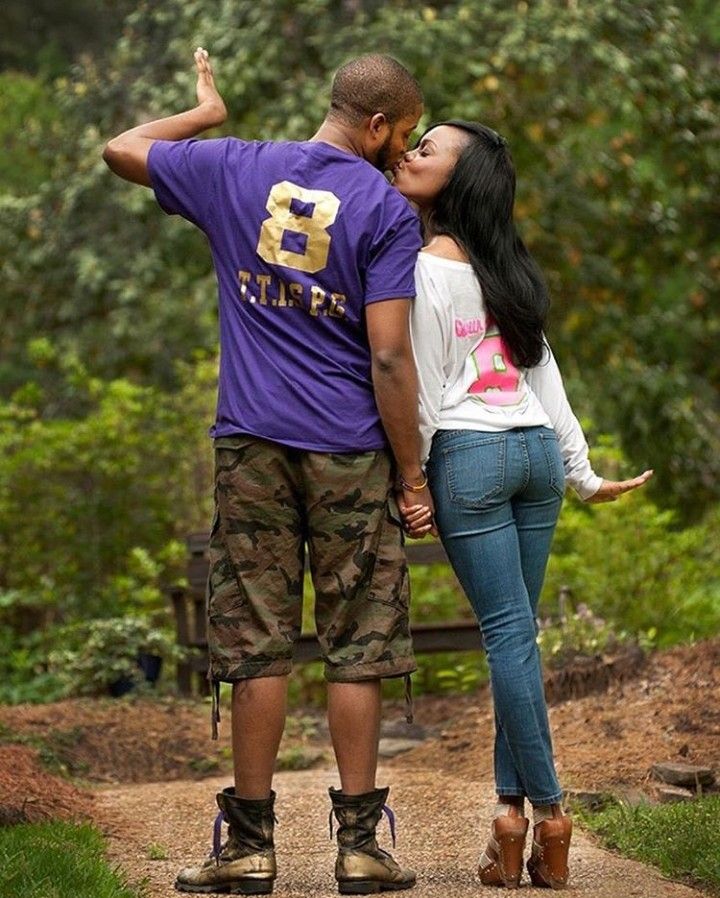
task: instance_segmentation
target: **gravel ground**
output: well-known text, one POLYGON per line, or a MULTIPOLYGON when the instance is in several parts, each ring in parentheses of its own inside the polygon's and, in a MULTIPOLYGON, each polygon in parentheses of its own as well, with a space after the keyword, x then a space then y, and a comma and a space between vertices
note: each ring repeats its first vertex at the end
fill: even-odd
MULTIPOLYGON (((398 820, 398 846, 394 853, 399 861, 417 870, 418 884, 410 894, 418 898, 471 898, 482 888, 474 875, 493 804, 492 784, 448 776, 435 770, 380 770, 378 782, 396 784, 389 799, 398 820)), ((226 779, 115 786, 96 792, 96 805, 109 835, 111 860, 119 865, 133 882, 145 881, 147 898, 177 898, 172 884, 178 868, 200 859, 210 851, 215 792, 229 783, 226 779), (162 860, 150 860, 150 854, 162 855, 162 860)), ((278 773, 274 785, 278 793, 276 841, 279 869, 274 895, 289 898, 312 895, 322 898, 338 895, 333 878, 334 850, 328 834, 328 786, 338 784, 331 769, 278 773)), ((595 847, 588 836, 576 831, 572 852, 572 879, 569 891, 591 898, 696 898, 703 893, 663 878, 657 871, 595 847)), ((378 832, 382 847, 390 848, 390 834, 383 822, 378 832)), ((531 889, 526 882, 522 893, 548 897, 548 891, 531 889)))

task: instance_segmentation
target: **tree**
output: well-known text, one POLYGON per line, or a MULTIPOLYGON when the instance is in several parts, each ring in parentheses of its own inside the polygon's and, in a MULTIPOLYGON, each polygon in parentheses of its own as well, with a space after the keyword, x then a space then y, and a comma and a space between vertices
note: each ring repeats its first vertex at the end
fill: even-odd
POLYGON ((79 353, 95 373, 110 377, 123 373, 171 388, 175 359, 215 344, 213 289, 206 247, 187 224, 162 220, 149 194, 112 181, 98 160, 101 140, 141 117, 182 109, 192 99, 191 49, 199 43, 211 48, 232 116, 226 131, 245 137, 300 138, 309 135, 324 115, 330 71, 347 57, 368 50, 389 51, 404 60, 423 82, 427 100, 425 121, 453 116, 482 119, 508 137, 519 172, 518 211, 523 233, 546 273, 555 300, 551 336, 581 411, 590 412, 601 431, 618 431, 632 466, 656 467, 656 495, 689 511, 718 500, 720 479, 717 342, 718 332, 718 74, 712 64, 717 35, 699 41, 672 0, 599 0, 591 5, 569 0, 505 3, 500 0, 458 0, 425 6, 394 0, 385 4, 328 0, 232 2, 169 0, 160 4, 141 4, 128 20, 108 65, 100 68, 88 59, 59 90, 68 133, 80 135, 56 163, 54 180, 31 199, 5 199, 0 248, 5 256, 3 301, 9 318, 0 342, 5 392, 21 384, 27 369, 24 345, 38 327, 60 346, 79 353))

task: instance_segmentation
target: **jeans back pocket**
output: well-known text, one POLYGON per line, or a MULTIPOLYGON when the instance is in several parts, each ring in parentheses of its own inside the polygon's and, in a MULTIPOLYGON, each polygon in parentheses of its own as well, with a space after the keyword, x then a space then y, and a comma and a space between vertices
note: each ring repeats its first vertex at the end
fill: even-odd
POLYGON ((468 435, 458 439, 457 444, 443 447, 442 451, 450 500, 463 508, 480 509, 503 492, 505 484, 506 446, 506 435, 502 433, 480 434, 468 431, 468 435))
POLYGON ((545 457, 547 463, 549 483, 552 490, 561 498, 564 496, 565 488, 565 483, 564 464, 556 432, 549 428, 544 428, 539 434, 545 457))

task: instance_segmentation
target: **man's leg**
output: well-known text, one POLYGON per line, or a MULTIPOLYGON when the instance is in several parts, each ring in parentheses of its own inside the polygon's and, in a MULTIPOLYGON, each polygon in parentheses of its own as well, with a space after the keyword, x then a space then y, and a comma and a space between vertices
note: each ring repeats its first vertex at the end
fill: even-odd
POLYGON ((223 846, 216 827, 213 856, 202 865, 181 870, 176 881, 177 890, 197 893, 270 894, 276 875, 274 844, 274 794, 271 790, 272 775, 285 720, 287 676, 291 668, 292 640, 300 633, 303 568, 303 511, 292 452, 283 447, 250 437, 241 436, 216 440, 215 516, 209 545, 208 612, 208 640, 211 684, 214 689, 221 681, 233 683, 232 726, 235 785, 217 794, 216 801, 228 826, 227 840, 223 846))
POLYGON ((328 687, 328 717, 342 788, 329 790, 337 827, 338 852, 335 873, 340 893, 361 894, 410 888, 415 882, 415 873, 400 867, 376 842, 376 830, 388 798, 389 788, 374 788, 380 723, 380 677, 405 675, 415 669, 408 623, 409 595, 406 564, 396 506, 391 498, 390 460, 384 452, 340 456, 307 453, 303 460, 304 484, 308 513, 308 543, 316 597, 315 613, 318 636, 326 664, 328 687))
POLYGON ((242 680, 233 684, 232 699, 232 738, 236 796, 247 799, 265 799, 270 795, 275 762, 285 723, 288 676, 272 676, 242 680))
POLYGON ((342 791, 347 795, 359 795, 375 790, 375 782, 381 714, 381 692, 380 679, 354 683, 328 683, 328 721, 339 772, 342 791))

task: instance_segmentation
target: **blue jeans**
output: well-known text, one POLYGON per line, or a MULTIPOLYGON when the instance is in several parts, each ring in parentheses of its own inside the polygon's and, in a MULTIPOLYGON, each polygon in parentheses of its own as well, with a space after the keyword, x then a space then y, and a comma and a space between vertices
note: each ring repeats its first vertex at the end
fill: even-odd
POLYGON ((448 557, 478 619, 488 659, 495 710, 495 774, 497 793, 502 796, 525 796, 535 805, 560 802, 562 795, 554 765, 536 630, 537 606, 564 490, 563 464, 555 431, 545 427, 528 427, 502 432, 440 431, 435 434, 427 473, 435 504, 438 529, 448 557))

